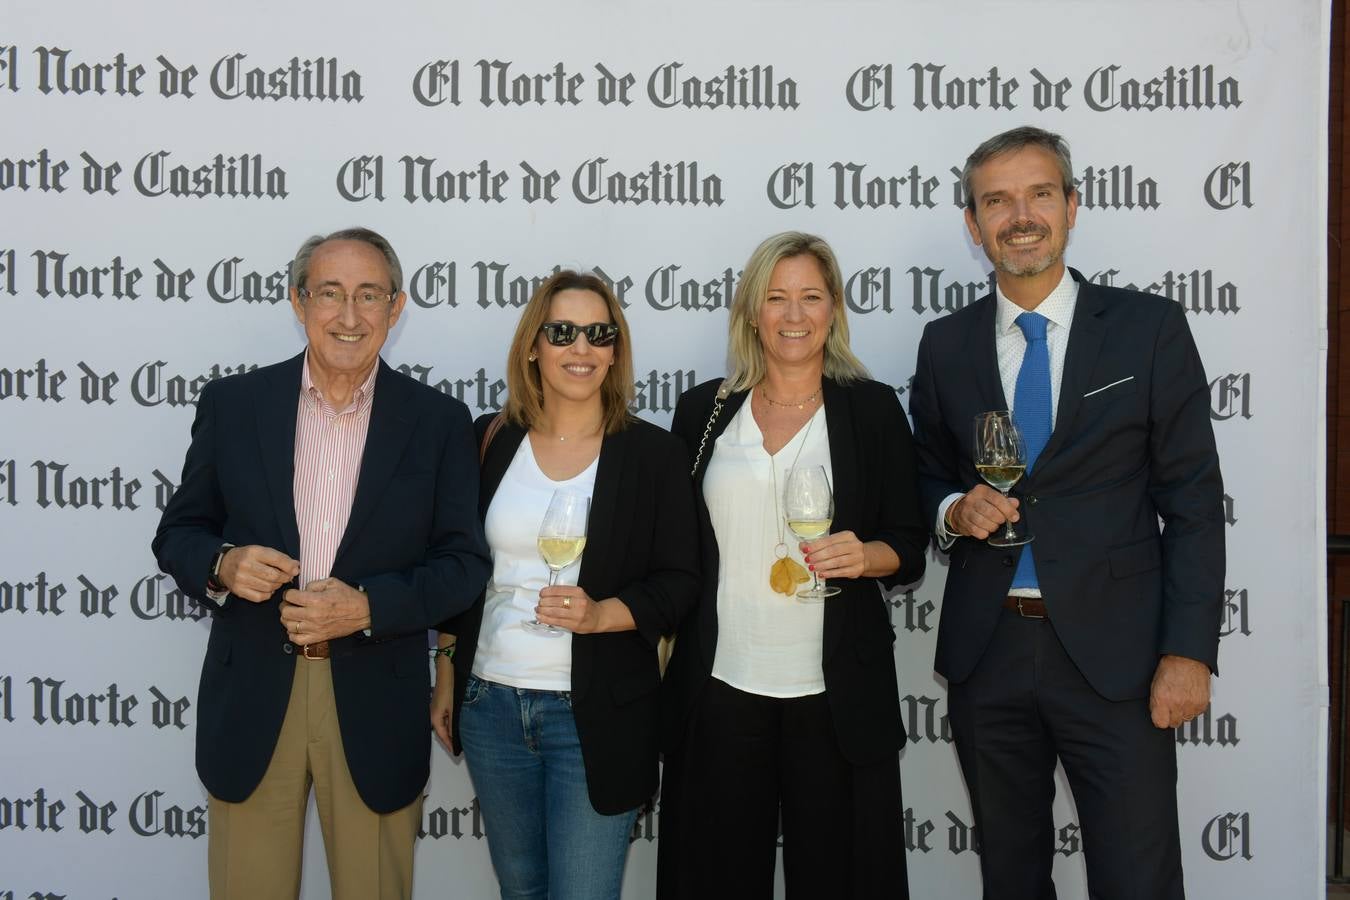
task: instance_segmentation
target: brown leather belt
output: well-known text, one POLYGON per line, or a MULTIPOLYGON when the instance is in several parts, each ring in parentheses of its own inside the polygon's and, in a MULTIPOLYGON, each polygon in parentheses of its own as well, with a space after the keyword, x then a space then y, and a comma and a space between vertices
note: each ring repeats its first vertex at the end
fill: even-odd
POLYGON ((328 640, 305 645, 296 645, 302 656, 307 659, 314 660, 328 659, 330 654, 328 640))
POLYGON ((1041 619, 1047 618, 1047 609, 1043 600, 1039 598, 1012 596, 1007 596, 1002 604, 1004 608, 1014 611, 1024 618, 1041 619))

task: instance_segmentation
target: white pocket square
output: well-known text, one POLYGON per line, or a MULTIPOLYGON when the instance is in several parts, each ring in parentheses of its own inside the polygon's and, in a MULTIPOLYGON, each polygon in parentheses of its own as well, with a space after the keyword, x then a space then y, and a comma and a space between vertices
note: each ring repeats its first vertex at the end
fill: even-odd
POLYGON ((1133 381, 1135 376, 1129 376, 1085 393, 1082 397, 1086 398, 1105 391, 1121 384, 1133 381))

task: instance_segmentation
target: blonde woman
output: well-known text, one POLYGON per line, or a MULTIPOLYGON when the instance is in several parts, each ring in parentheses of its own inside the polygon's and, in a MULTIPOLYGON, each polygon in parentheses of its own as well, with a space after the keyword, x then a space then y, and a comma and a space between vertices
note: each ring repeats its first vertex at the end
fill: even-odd
POLYGON ((790 231, 767 239, 752 254, 733 299, 729 327, 730 375, 689 390, 678 402, 672 429, 696 460, 694 475, 701 525, 703 583, 699 604, 680 629, 666 681, 665 769, 660 828, 659 897, 771 897, 780 819, 787 896, 887 898, 907 897, 898 756, 903 739, 888 609, 878 588, 916 581, 923 572, 928 534, 920 513, 911 432, 892 387, 872 381, 849 347, 840 271, 831 248, 819 237, 790 231), (795 470, 820 466, 826 471, 836 505, 828 535, 802 543, 785 531, 784 486, 795 470), (800 602, 795 592, 809 571, 841 590, 822 602, 800 602))

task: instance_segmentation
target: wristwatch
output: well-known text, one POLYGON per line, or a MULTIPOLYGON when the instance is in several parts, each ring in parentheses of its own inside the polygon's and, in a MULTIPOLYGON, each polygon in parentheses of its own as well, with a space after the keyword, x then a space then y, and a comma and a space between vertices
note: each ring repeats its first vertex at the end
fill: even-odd
POLYGON ((224 542, 213 558, 206 582, 206 587, 209 592, 218 594, 226 591, 226 587, 219 579, 219 571, 226 553, 236 545, 224 542))

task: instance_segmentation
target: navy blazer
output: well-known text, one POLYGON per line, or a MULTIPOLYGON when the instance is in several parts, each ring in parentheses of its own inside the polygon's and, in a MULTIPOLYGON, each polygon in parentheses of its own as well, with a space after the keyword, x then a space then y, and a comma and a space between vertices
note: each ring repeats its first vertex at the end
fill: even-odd
MULTIPOLYGON (((1221 476, 1210 419, 1208 382, 1180 305, 1156 296, 1088 283, 1071 269, 1080 289, 1069 337, 1054 429, 1034 468, 1011 491, 1035 537, 1025 550, 1033 553, 1048 614, 1063 645, 1094 689, 1110 701, 1146 697, 1160 654, 1174 654, 1202 661, 1216 672, 1225 560, 1221 476)), ((926 517, 934 523, 942 498, 982 483, 973 464, 973 416, 982 411, 1008 409, 998 370, 995 341, 996 298, 991 294, 968 307, 928 324, 921 340, 911 396, 926 517)), ((989 642, 1013 575, 1018 549, 997 548, 971 538, 958 538, 952 547, 936 653, 936 671, 957 684, 970 676, 989 642)))
MULTIPOLYGON (((683 447, 664 430, 634 417, 623 430, 604 436, 596 471, 586 543, 577 582, 595 601, 617 596, 629 608, 637 627, 636 631, 572 635, 571 699, 592 806, 601 814, 612 815, 637 808, 654 795, 658 784, 659 686, 657 643, 662 635, 673 634, 697 598, 699 561, 694 501, 683 447)), ((476 651, 484 603, 482 595, 464 615, 440 625, 442 631, 457 634, 452 731, 455 752, 460 752, 459 718, 476 651)), ((509 422, 498 430, 483 459, 479 511, 483 518, 527 431, 509 422)), ((486 415, 475 423, 480 439, 494 415, 486 415)))
MULTIPOLYGON (((430 774, 426 708, 429 686, 426 629, 473 602, 491 571, 477 515, 477 470, 471 425, 465 405, 394 371, 381 361, 353 505, 330 575, 350 585, 361 585, 370 597, 371 637, 359 634, 331 641, 331 668, 340 729, 349 769, 362 800, 375 812, 392 812, 415 800, 430 774)), ((212 795, 232 803, 246 799, 261 781, 273 753, 287 708, 296 659, 279 615, 284 586, 265 603, 253 603, 231 595, 219 606, 205 597, 209 566, 222 543, 268 546, 299 558, 299 535, 293 495, 295 433, 304 354, 284 362, 206 384, 200 395, 181 483, 165 509, 152 546, 161 569, 212 612, 213 620, 199 688, 196 757, 199 776, 212 795)))
MULTIPOLYGON (((893 647, 895 637, 887 603, 877 584, 890 588, 918 580, 924 572, 929 531, 923 521, 917 492, 915 455, 909 425, 892 387, 869 380, 844 385, 827 378, 823 384, 835 503, 832 531, 852 530, 861 541, 880 540, 891 546, 902 562, 898 572, 884 578, 830 579, 842 592, 824 602, 822 662, 827 698, 841 753, 854 765, 870 764, 898 751, 904 744, 893 647)), ((719 550, 701 487, 716 441, 750 394, 743 391, 729 395, 711 430, 707 426, 720 380, 697 385, 679 399, 671 430, 685 441, 691 460, 704 448, 694 476, 700 523, 703 578, 699 605, 681 628, 666 676, 665 750, 672 753, 681 747, 687 717, 712 670, 717 644, 717 589, 719 550)))

